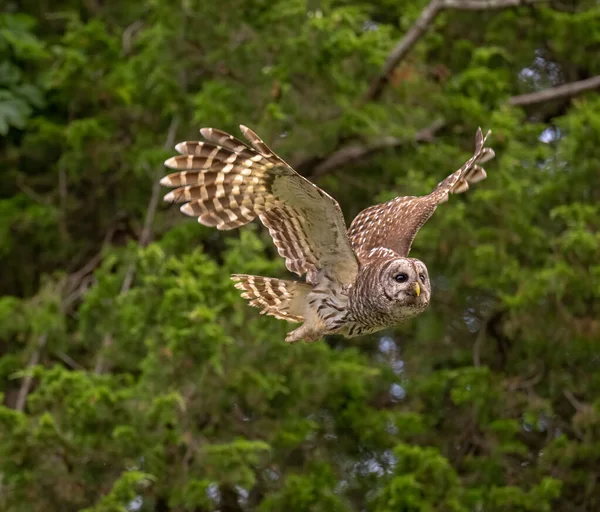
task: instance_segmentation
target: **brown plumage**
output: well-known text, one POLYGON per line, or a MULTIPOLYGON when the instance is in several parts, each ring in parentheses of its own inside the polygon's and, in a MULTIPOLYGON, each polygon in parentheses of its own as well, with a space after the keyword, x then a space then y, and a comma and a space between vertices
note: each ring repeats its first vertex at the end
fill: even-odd
POLYGON ((469 183, 473 184, 485 179, 487 175, 485 171, 479 164, 486 162, 494 157, 493 149, 483 147, 490 132, 484 138, 480 128, 476 135, 476 147, 474 155, 459 169, 438 184, 434 190, 428 195, 417 197, 412 196, 398 197, 385 203, 371 206, 359 213, 352 222, 349 230, 349 234, 352 245, 360 261, 369 259, 369 253, 376 248, 385 248, 393 251, 402 256, 408 256, 413 241, 418 231, 432 215, 439 204, 446 202, 449 194, 458 194, 467 191, 469 187, 469 183))
POLYGON ((182 155, 167 159, 165 166, 179 171, 162 178, 161 184, 177 188, 165 196, 164 201, 185 202, 181 209, 184 214, 197 217, 200 223, 222 230, 232 229, 248 223, 258 216, 270 232, 281 256, 285 258, 288 269, 300 275, 314 276, 323 261, 328 261, 335 276, 350 285, 359 267, 349 242, 343 217, 338 204, 333 198, 297 173, 269 149, 263 141, 248 128, 242 126, 242 131, 251 143, 252 147, 219 130, 209 128, 200 130, 207 142, 182 142, 175 147, 182 155))
POLYGON ((493 150, 484 147, 486 139, 478 129, 475 153, 462 167, 440 183, 430 194, 420 197, 401 197, 366 209, 355 218, 348 231, 339 204, 329 195, 297 173, 279 157, 251 130, 241 126, 249 145, 220 130, 209 128, 200 130, 205 141, 189 141, 178 144, 175 149, 181 154, 167 160, 164 165, 176 171, 161 180, 161 184, 176 188, 165 196, 165 201, 182 202, 181 212, 196 217, 200 223, 223 230, 239 227, 258 217, 269 230, 280 255, 285 259, 287 268, 300 276, 306 275, 306 283, 237 274, 231 277, 252 306, 262 308, 261 313, 294 322, 303 322, 302 326, 288 334, 286 341, 315 340, 328 333, 338 333, 350 336, 373 332, 418 314, 427 307, 430 297, 430 285, 425 264, 407 256, 416 233, 450 193, 460 193, 487 176, 480 164, 494 157, 493 150))

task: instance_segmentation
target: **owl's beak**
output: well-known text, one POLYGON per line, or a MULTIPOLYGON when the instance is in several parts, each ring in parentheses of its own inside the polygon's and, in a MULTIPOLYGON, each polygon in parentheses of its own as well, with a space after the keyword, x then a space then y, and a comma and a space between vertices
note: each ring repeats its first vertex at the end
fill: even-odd
POLYGON ((420 286, 418 282, 415 282, 414 285, 416 296, 419 297, 421 292, 420 286))

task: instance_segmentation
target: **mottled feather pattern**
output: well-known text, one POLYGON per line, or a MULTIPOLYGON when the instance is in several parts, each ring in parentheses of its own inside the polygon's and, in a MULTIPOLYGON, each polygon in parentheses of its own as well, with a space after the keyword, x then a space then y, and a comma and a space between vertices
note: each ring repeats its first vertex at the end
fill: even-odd
POLYGON ((286 268, 300 276, 307 274, 307 282, 313 282, 314 278, 311 272, 319 266, 317 258, 306 241, 308 237, 304 231, 302 226, 299 222, 294 222, 298 215, 293 208, 282 205, 281 207, 275 208, 261 214, 260 219, 263 224, 267 227, 277 249, 279 254, 286 260, 286 268))
POLYGON ((484 138, 480 127, 476 134, 476 147, 473 155, 461 168, 439 183, 432 193, 433 197, 438 200, 438 204, 447 200, 448 193, 457 194, 463 193, 469 189, 469 185, 481 181, 487 177, 485 170, 479 165, 492 159, 495 155, 494 151, 490 148, 485 148, 484 145, 491 132, 489 130, 484 138))
POLYGON ((185 214, 197 217, 200 223, 222 230, 232 229, 248 223, 258 216, 269 230, 281 255, 286 259, 287 268, 301 276, 307 274, 309 281, 313 281, 320 270, 328 268, 343 282, 352 283, 358 270, 358 263, 350 245, 341 209, 333 198, 297 173, 279 157, 249 128, 241 126, 242 133, 249 140, 249 145, 220 130, 209 128, 200 129, 205 141, 188 141, 177 144, 176 149, 180 154, 167 160, 164 165, 177 171, 162 179, 161 184, 177 188, 165 196, 166 201, 184 203, 180 210, 185 214))
POLYGON ((484 137, 479 128, 476 135, 475 151, 473 155, 463 166, 437 185, 431 193, 425 196, 416 197, 412 196, 398 197, 385 203, 372 206, 362 211, 353 221, 349 229, 350 242, 361 264, 378 256, 372 249, 388 248, 401 256, 408 256, 413 241, 418 231, 432 215, 440 203, 446 202, 449 194, 457 194, 467 191, 470 185, 486 178, 485 170, 479 165, 495 157, 492 149, 483 147, 490 132, 484 137))
POLYGON ((161 180, 161 185, 179 187, 165 196, 163 200, 173 202, 186 202, 180 209, 185 214, 198 217, 199 222, 223 230, 232 229, 248 223, 262 212, 276 205, 277 201, 269 192, 273 177, 268 172, 275 164, 246 146, 235 152, 213 143, 194 142, 178 143, 177 150, 191 153, 167 159, 165 166, 180 171, 168 175, 161 180))

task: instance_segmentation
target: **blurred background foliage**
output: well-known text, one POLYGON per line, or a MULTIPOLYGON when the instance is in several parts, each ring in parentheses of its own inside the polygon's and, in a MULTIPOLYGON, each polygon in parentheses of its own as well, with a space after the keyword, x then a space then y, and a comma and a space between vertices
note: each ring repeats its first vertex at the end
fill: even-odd
MULTIPOLYGON (((513 6, 496 9, 442 8, 410 51, 388 72, 377 95, 370 92, 394 46, 413 29, 426 4, 423 0, 223 0, 143 1, 62 0, 43 2, 7 0, 0 11, 0 259, 0 508, 4 511, 182 511, 594 511, 600 509, 600 101, 597 92, 554 96, 525 105, 519 96, 600 75, 600 5, 593 0, 495 1, 513 6), (197 138, 200 127, 209 125, 237 133, 238 123, 248 124, 300 171, 338 198, 348 221, 366 206, 395 196, 424 194, 471 155, 476 127, 492 130, 497 158, 487 166, 489 179, 441 207, 417 238, 412 254, 427 262, 435 289, 431 308, 421 317, 382 333, 352 340, 331 337, 317 343, 288 346, 282 341, 288 326, 249 308, 228 279, 231 272, 286 276, 265 229, 255 226, 224 233, 204 228, 161 202, 157 180, 176 141, 197 138)), ((451 0, 453 4, 475 5, 478 0, 451 0)))

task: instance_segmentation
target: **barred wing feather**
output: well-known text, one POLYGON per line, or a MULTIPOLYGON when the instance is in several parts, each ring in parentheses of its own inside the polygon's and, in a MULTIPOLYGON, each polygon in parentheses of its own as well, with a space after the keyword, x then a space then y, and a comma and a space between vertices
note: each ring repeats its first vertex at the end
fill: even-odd
POLYGON ((408 196, 395 198, 385 203, 372 206, 360 212, 352 222, 349 231, 351 244, 361 263, 368 261, 371 257, 375 257, 383 250, 390 250, 403 257, 408 256, 413 241, 418 231, 432 215, 439 204, 448 201, 448 194, 459 194, 468 190, 469 185, 485 179, 487 175, 481 164, 495 157, 492 149, 484 147, 490 132, 484 137, 479 128, 476 134, 474 155, 459 169, 440 182, 430 194, 419 197, 408 196))
POLYGON ((176 188, 165 196, 165 201, 184 203, 180 210, 185 214, 197 217, 200 223, 222 230, 232 229, 246 224, 258 217, 269 230, 280 255, 285 258, 287 268, 301 276, 307 273, 307 281, 313 282, 318 272, 324 270, 333 278, 344 284, 352 284, 358 271, 358 262, 350 244, 343 215, 337 202, 325 192, 297 173, 271 150, 252 130, 242 126, 242 132, 251 144, 249 145, 220 130, 208 128, 200 130, 206 141, 189 141, 178 144, 175 149, 181 154, 168 159, 164 165, 176 171, 163 178, 160 184, 176 188))

